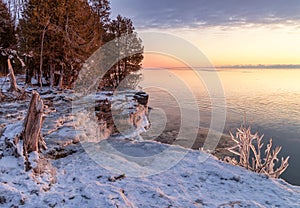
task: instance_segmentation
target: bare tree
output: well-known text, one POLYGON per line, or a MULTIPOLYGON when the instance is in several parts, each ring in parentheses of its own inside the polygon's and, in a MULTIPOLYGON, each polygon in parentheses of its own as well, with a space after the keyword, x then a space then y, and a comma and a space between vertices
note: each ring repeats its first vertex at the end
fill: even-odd
POLYGON ((45 36, 48 25, 49 27, 50 22, 50 18, 49 17, 43 29, 42 36, 41 45, 40 56, 40 60, 39 75, 39 79, 38 81, 41 88, 42 86, 42 77, 43 69, 42 71, 43 67, 43 58, 44 42, 45 36))
POLYGON ((9 55, 7 60, 8 64, 9 73, 10 81, 10 91, 19 91, 19 90, 16 79, 15 77, 13 68, 11 64, 10 58, 9 55))

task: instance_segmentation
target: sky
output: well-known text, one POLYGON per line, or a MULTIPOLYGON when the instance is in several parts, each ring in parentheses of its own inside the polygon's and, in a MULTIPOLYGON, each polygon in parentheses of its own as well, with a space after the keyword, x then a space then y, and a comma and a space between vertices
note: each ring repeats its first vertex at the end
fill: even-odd
MULTIPOLYGON (((278 64, 300 64, 300 1, 297 0, 193 0, 111 0, 112 16, 119 14, 132 19, 138 33, 149 32, 159 32, 171 34, 182 38, 197 47, 210 61, 215 66, 242 65, 254 65, 263 64, 267 65, 278 64)), ((164 63, 167 66, 173 67, 176 62, 169 57, 169 61, 151 57, 152 55, 146 53, 143 66, 155 66, 160 63, 164 63)))

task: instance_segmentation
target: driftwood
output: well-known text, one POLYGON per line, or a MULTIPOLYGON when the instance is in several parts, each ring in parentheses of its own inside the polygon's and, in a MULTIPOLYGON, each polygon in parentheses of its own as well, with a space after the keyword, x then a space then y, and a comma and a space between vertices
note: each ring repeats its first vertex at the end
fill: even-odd
MULTIPOLYGON (((45 150, 47 148, 43 138, 41 134, 41 130, 43 121, 43 113, 44 105, 42 100, 37 92, 33 91, 31 100, 27 115, 24 122, 24 126, 23 130, 21 134, 21 139, 23 139, 23 153, 25 157, 25 159, 28 163, 28 154, 32 152, 39 152, 41 148, 45 150)), ((26 170, 30 170, 30 164, 26 163, 26 170)))
POLYGON ((11 64, 10 58, 7 59, 9 72, 10 82, 10 91, 19 91, 19 90, 16 79, 15 77, 13 68, 11 64))

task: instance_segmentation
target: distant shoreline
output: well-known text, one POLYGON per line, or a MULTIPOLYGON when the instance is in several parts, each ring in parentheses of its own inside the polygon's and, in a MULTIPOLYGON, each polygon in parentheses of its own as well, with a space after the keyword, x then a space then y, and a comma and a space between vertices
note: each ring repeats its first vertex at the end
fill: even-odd
POLYGON ((300 69, 300 64, 298 65, 241 65, 223 66, 193 66, 189 67, 185 66, 179 67, 144 67, 143 69, 182 69, 188 69, 192 68, 201 69, 300 69))
POLYGON ((224 66, 217 66, 214 68, 228 68, 245 69, 243 68, 250 69, 300 69, 300 64, 294 65, 290 64, 292 65, 282 65, 278 64, 272 65, 264 65, 261 64, 257 65, 240 65, 224 66))

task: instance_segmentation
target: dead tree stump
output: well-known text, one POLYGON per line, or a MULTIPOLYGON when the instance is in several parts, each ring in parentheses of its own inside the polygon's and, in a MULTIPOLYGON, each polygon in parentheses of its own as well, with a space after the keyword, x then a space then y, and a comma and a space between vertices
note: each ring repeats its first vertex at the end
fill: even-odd
MULTIPOLYGON (((43 121, 43 113, 44 105, 42 100, 37 92, 33 91, 32 96, 27 114, 24 122, 24 126, 23 130, 21 134, 21 138, 23 139, 23 153, 25 157, 25 159, 28 163, 28 153, 34 152, 39 152, 41 148, 45 150, 47 148, 43 138, 41 134, 41 130, 43 121)), ((27 163, 26 171, 30 169, 30 164, 27 163)))

